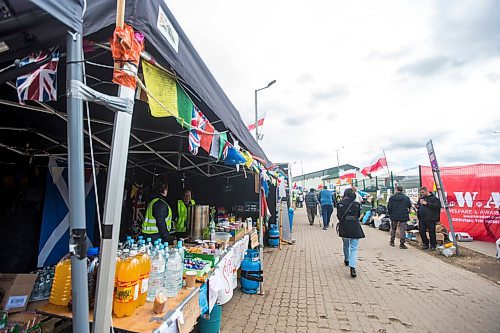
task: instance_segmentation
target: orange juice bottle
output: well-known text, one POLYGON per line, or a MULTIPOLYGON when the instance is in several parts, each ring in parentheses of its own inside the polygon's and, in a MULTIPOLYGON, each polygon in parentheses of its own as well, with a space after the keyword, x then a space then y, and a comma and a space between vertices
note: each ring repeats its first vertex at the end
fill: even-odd
POLYGON ((63 257, 56 266, 54 278, 49 301, 52 304, 56 305, 67 306, 70 300, 71 296, 71 260, 69 254, 68 256, 63 257))
POLYGON ((139 298, 136 306, 141 306, 145 304, 146 301, 148 285, 151 267, 150 257, 147 252, 147 249, 143 240, 142 240, 140 252, 138 255, 138 257, 140 268, 140 277, 139 294, 139 298))
POLYGON ((114 304, 113 312, 117 317, 132 316, 135 310, 139 294, 139 281, 140 271, 139 262, 136 257, 138 253, 134 250, 130 251, 125 248, 123 260, 119 265, 117 272, 117 280, 115 289, 114 304))

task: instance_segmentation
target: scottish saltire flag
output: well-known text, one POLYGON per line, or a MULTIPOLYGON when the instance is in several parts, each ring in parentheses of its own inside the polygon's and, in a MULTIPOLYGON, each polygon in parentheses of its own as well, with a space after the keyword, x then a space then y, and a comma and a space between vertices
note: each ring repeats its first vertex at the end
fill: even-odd
POLYGON ((198 129, 204 130, 207 122, 206 118, 196 106, 193 107, 191 122, 191 129, 189 133, 189 144, 188 149, 193 155, 197 155, 199 146, 201 145, 201 138, 203 134, 198 129))
MULTIPOLYGON (((38 267, 56 264, 63 256, 69 252, 69 207, 68 170, 66 167, 58 166, 54 159, 50 159, 47 176, 42 225, 39 247, 38 262, 38 267)), ((90 170, 86 170, 85 183, 85 190, 86 200, 85 204, 86 224, 88 242, 91 242, 93 237, 95 217, 95 198, 93 188, 93 179, 90 170)))
MULTIPOLYGON (((43 102, 53 101, 57 101, 57 70, 59 58, 59 52, 56 51, 51 54, 52 59, 47 63, 41 66, 36 70, 30 73, 18 77, 16 81, 16 85, 19 101, 21 103, 26 100, 35 100, 43 102)), ((37 55, 32 55, 20 61, 20 65, 21 67, 30 63, 38 62, 46 58, 48 56, 41 53, 37 55)))

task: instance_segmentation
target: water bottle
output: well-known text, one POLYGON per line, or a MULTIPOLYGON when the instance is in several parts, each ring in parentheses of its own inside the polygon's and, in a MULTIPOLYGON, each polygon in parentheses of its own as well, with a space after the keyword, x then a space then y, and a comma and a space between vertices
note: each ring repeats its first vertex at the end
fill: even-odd
POLYGON ((177 244, 177 248, 181 257, 182 263, 184 260, 184 249, 182 240, 179 240, 177 244))
POLYGON ((162 287, 164 282, 165 262, 164 257, 158 245, 156 245, 153 249, 151 253, 151 269, 148 287, 146 301, 150 302, 154 301, 156 294, 157 290, 162 287))
POLYGON ((169 258, 167 264, 167 269, 165 283, 165 288, 167 297, 175 297, 182 287, 183 265, 181 257, 178 248, 175 248, 169 258))

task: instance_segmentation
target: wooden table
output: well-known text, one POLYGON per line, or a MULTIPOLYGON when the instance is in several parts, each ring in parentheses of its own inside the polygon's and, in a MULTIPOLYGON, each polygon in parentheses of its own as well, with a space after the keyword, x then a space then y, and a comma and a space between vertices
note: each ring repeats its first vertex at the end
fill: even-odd
MULTIPOLYGON (((161 323, 168 321, 175 310, 182 310, 184 317, 184 324, 178 324, 179 333, 190 332, 196 324, 201 311, 199 307, 199 299, 197 296, 199 293, 199 288, 202 284, 197 282, 195 288, 190 290, 183 288, 174 298, 168 298, 167 311, 160 315, 153 314, 153 302, 147 302, 142 306, 138 308, 132 316, 119 318, 113 315, 112 320, 112 324, 114 328, 127 332, 141 333, 144 332, 150 333, 160 328, 161 323), (161 318, 161 321, 149 321, 154 317, 161 318), (181 309, 178 308, 182 305, 181 309)), ((72 319, 72 313, 66 306, 59 306, 48 303, 37 308, 37 312, 45 315, 68 319, 72 319)), ((93 322, 93 311, 90 311, 89 316, 90 321, 93 322)))

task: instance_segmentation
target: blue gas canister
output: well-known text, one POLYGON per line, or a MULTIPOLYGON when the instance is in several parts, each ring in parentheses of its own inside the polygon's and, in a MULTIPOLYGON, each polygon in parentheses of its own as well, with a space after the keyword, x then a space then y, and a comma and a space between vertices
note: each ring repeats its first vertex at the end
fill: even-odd
POLYGON ((259 286, 259 282, 263 281, 260 261, 259 256, 259 252, 256 250, 250 250, 245 251, 245 256, 241 266, 241 288, 244 293, 251 294, 256 294, 259 286))
POLYGON ((270 224, 270 228, 268 234, 268 242, 270 247, 278 247, 279 245, 279 237, 280 239, 279 231, 276 224, 270 224))

